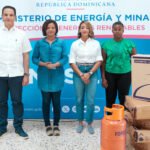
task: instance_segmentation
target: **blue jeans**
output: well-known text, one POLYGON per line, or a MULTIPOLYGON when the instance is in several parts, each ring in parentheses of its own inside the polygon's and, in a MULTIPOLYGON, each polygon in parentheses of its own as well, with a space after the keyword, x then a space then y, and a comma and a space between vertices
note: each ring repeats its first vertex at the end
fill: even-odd
POLYGON ((8 113, 8 97, 9 91, 11 96, 12 104, 13 108, 14 120, 13 124, 15 128, 17 128, 22 127, 23 119, 23 111, 22 94, 22 84, 23 76, 18 76, 20 77, 0 77, 0 130, 6 130, 8 122, 7 123, 8 113))
MULTIPOLYGON (((83 121, 84 119, 84 97, 86 97, 86 103, 87 107, 86 112, 86 122, 89 124, 93 122, 94 106, 94 100, 96 92, 97 83, 98 77, 97 70, 90 78, 90 82, 89 84, 85 84, 79 76, 75 73, 73 75, 73 81, 75 89, 76 101, 76 108, 78 121, 83 121)), ((81 72, 85 73, 90 71, 90 69, 94 66, 78 66, 78 67, 81 71, 81 72)))
POLYGON ((51 124, 49 119, 50 117, 50 107, 51 101, 52 101, 54 113, 54 121, 53 125, 55 126, 59 126, 60 116, 60 99, 61 91, 55 92, 47 92, 41 91, 42 97, 42 107, 44 122, 45 122, 45 126, 50 126, 51 124))

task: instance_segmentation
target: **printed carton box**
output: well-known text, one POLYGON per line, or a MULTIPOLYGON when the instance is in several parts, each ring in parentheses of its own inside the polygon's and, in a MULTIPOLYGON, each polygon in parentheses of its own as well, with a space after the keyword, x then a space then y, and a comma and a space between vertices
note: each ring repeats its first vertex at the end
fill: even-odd
POLYGON ((150 101, 150 55, 138 55, 140 54, 132 56, 132 95, 134 98, 138 98, 138 99, 150 101))
POLYGON ((135 120, 147 120, 145 119, 149 120, 150 118, 150 102, 137 99, 134 98, 130 96, 126 96, 125 104, 126 108, 130 111, 132 115, 135 120))

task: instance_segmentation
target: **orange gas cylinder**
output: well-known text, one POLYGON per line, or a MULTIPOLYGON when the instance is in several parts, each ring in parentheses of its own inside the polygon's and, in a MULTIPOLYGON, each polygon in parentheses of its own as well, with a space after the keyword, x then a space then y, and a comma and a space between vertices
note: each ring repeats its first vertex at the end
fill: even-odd
POLYGON ((105 107, 104 112, 104 118, 102 119, 101 126, 101 149, 99 150, 125 150, 126 136, 126 121, 124 119, 124 106, 116 104, 113 104, 112 108, 109 108, 105 107), (108 115, 107 112, 111 113, 111 115, 108 115))

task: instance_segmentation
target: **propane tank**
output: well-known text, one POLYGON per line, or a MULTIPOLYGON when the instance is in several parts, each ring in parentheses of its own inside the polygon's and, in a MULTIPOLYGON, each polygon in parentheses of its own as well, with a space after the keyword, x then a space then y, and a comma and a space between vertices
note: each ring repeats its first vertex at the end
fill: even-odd
POLYGON ((124 106, 116 104, 113 104, 111 109, 106 107, 104 109, 104 117, 101 122, 101 149, 99 150, 125 150, 126 148, 126 121, 124 119, 124 106), (109 113, 110 115, 107 114, 109 113))

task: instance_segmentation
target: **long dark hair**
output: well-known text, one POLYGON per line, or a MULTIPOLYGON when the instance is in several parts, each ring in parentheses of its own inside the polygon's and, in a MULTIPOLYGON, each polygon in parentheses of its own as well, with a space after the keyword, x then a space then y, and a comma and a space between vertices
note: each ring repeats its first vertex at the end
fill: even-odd
POLYGON ((90 38, 94 38, 94 35, 93 28, 90 22, 86 21, 82 21, 79 26, 78 29, 78 38, 81 38, 81 33, 80 32, 81 26, 83 23, 86 24, 86 25, 89 29, 89 36, 90 38))

